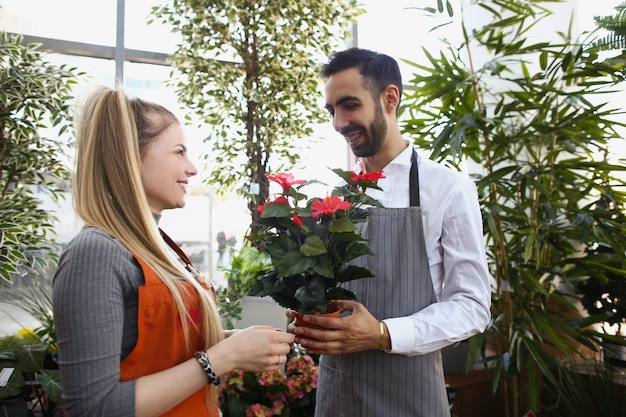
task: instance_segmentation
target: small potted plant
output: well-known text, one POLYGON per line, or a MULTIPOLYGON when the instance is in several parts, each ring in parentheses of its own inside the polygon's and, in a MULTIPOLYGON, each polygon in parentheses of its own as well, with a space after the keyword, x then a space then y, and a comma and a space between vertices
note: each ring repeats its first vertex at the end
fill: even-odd
POLYGON ((47 376, 44 372, 44 359, 50 347, 48 343, 42 342, 37 334, 29 328, 22 328, 17 334, 0 337, 0 373, 2 382, 0 386, 0 409, 9 415, 15 417, 26 417, 31 415, 29 410, 34 402, 39 398, 39 406, 56 409, 56 403, 49 404, 42 401, 42 390, 47 393, 44 388, 50 388, 44 385, 47 376))
POLYGON ((223 379, 220 389, 220 408, 224 417, 260 417, 280 415, 294 417, 301 417, 312 416, 314 412, 318 370, 317 362, 301 348, 294 345, 294 350, 285 366, 284 372, 280 370, 263 372, 245 372, 236 369, 228 373, 223 379))
POLYGON ((332 300, 355 299, 355 295, 340 285, 348 281, 372 277, 371 271, 348 263, 362 255, 373 255, 365 240, 359 233, 357 225, 367 220, 367 206, 382 207, 381 203, 365 194, 367 189, 380 189, 375 182, 383 177, 382 172, 362 173, 333 169, 335 173, 345 181, 345 185, 336 186, 330 195, 323 198, 317 197, 310 198, 300 190, 307 185, 320 182, 316 181, 295 180, 292 174, 269 174, 268 179, 280 185, 280 193, 260 207, 260 233, 246 237, 252 242, 256 242, 260 249, 269 253, 273 267, 254 283, 249 294, 256 296, 270 296, 280 305, 303 314, 325 314, 332 300))

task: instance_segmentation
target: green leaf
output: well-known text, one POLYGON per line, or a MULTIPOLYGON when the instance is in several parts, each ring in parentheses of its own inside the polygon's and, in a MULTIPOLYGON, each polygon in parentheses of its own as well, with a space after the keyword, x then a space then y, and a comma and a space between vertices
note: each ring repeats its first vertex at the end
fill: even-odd
POLYGON ((326 290, 326 300, 356 300, 356 295, 352 292, 343 288, 339 287, 334 287, 326 290))
POLYGON ((308 257, 311 257, 321 255, 327 253, 327 250, 323 242, 318 235, 314 235, 306 238, 305 242, 303 244, 300 248, 300 253, 308 257))
POLYGON ((22 372, 37 372, 42 370, 44 358, 49 347, 48 343, 41 343, 33 345, 22 345, 16 353, 16 363, 22 372))
POLYGON ((62 397, 63 389, 61 383, 59 370, 43 369, 38 376, 38 380, 49 399, 60 405, 64 404, 62 397))
POLYGON ((354 280, 366 278, 375 277, 368 269, 361 267, 353 265, 343 265, 336 269, 334 276, 336 280, 342 283, 354 280))
POLYGON ((353 222, 346 218, 334 219, 328 229, 331 232, 341 233, 346 232, 353 232, 357 230, 357 229, 353 222))

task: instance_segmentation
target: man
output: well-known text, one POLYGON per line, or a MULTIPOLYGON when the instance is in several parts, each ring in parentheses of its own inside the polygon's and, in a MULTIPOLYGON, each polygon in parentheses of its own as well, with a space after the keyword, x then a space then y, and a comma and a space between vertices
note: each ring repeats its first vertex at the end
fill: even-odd
POLYGON ((385 205, 385 209, 373 208, 362 232, 376 256, 362 257, 355 262, 369 269, 376 277, 351 282, 345 286, 355 293, 358 301, 337 302, 343 312, 342 318, 332 319, 308 315, 303 320, 322 329, 290 325, 290 331, 296 334, 296 341, 312 353, 321 354, 315 417, 363 416, 450 417, 440 352, 441 348, 485 330, 490 318, 490 278, 487 266, 480 209, 474 183, 463 175, 417 154, 400 132, 396 116, 403 88, 398 63, 388 56, 364 49, 352 48, 333 55, 320 73, 325 80, 326 107, 332 118, 333 126, 345 139, 359 160, 358 169, 370 172, 383 170, 385 177, 377 183, 383 190, 370 193, 385 205))

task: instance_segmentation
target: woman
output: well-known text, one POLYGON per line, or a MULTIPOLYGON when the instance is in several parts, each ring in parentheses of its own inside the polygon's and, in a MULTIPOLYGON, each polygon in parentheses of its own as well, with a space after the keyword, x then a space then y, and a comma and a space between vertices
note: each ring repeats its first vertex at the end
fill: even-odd
POLYGON ((218 416, 216 389, 221 375, 235 368, 253 371, 276 370, 285 360, 294 336, 266 326, 255 326, 224 335, 210 284, 195 271, 182 252, 165 234, 161 235, 157 224, 163 210, 183 207, 189 178, 198 172, 189 159, 183 129, 173 114, 163 107, 137 99, 130 99, 120 90, 99 88, 84 103, 77 128, 77 151, 73 193, 75 209, 85 225, 62 254, 53 285, 54 318, 59 344, 59 365, 68 416, 218 416), (178 256, 187 261, 184 268, 178 256))

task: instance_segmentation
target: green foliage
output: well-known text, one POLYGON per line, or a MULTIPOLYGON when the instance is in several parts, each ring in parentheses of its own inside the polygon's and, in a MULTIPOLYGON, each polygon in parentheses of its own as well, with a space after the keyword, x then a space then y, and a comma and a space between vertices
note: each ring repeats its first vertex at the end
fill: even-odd
POLYGON ((52 222, 55 218, 40 206, 41 201, 36 194, 37 189, 48 191, 56 200, 62 190, 62 183, 67 180, 68 171, 62 164, 63 143, 59 139, 42 136, 43 129, 52 129, 55 135, 61 135, 68 129, 70 117, 69 103, 71 87, 79 74, 74 69, 63 66, 57 67, 46 62, 44 55, 35 44, 23 45, 21 36, 10 36, 4 32, 0 32, 0 259, 0 278, 10 282, 12 275, 23 274, 35 276, 37 267, 45 267, 56 260, 56 249, 49 237, 54 232, 52 222))
POLYGON ((10 351, 14 353, 18 351, 22 346, 36 344, 40 343, 39 339, 34 333, 30 332, 23 332, 23 333, 12 335, 8 335, 0 337, 0 352, 10 351))
POLYGON ((624 212, 626 201, 623 161, 611 161, 608 147, 611 141, 620 139, 619 130, 625 126, 616 120, 621 111, 601 102, 602 95, 612 91, 621 68, 607 61, 597 62, 598 55, 575 42, 568 33, 560 33, 563 41, 542 40, 531 30, 552 13, 543 5, 559 1, 493 1, 465 3, 459 21, 464 40, 436 54, 425 51, 426 63, 410 63, 415 71, 405 98, 404 132, 413 137, 419 147, 432 150, 431 157, 457 167, 466 162, 475 174, 482 212, 490 267, 495 283, 492 294, 493 320, 487 332, 474 338, 484 346, 485 362, 494 366, 494 390, 501 385, 504 389, 508 416, 518 416, 530 409, 538 409, 543 383, 558 390, 556 354, 580 354, 580 346, 596 349, 597 334, 582 328, 573 318, 578 314, 573 295, 576 265, 585 246, 608 241, 623 259, 626 248, 626 225, 598 201, 608 201, 614 210, 624 212), (474 8, 489 22, 477 29, 466 16, 474 8))
POLYGON ((56 332, 53 317, 52 290, 51 285, 43 281, 38 281, 21 288, 10 288, 3 290, 4 299, 3 302, 14 306, 23 310, 27 313, 39 323, 39 327, 33 329, 34 334, 39 340, 50 344, 52 350, 56 350, 57 344, 56 332))
POLYGON ((619 49, 626 50, 626 2, 623 2, 614 8, 616 10, 616 14, 611 16, 594 16, 594 20, 596 24, 597 29, 608 31, 606 35, 598 38, 591 43, 591 47, 596 48, 601 51, 614 50, 619 49))
POLYGON ((592 318, 594 323, 600 323, 608 328, 604 329, 606 333, 612 333, 609 329, 613 326, 617 327, 615 333, 626 337, 626 261, 616 253, 611 246, 602 244, 587 248, 585 256, 579 263, 578 270, 581 276, 588 276, 585 280, 579 283, 578 287, 582 295, 581 300, 582 305, 592 318))
POLYGON ((0 400, 0 417, 32 417, 32 414, 28 408, 27 404, 26 399, 21 396, 17 396, 12 398, 0 400))
POLYGON ((42 388, 45 392, 49 400, 57 404, 63 404, 62 395, 63 391, 60 379, 60 373, 58 369, 42 369, 38 376, 38 380, 42 388))
POLYGON ((20 308, 38 322, 39 326, 33 329, 25 327, 16 335, 11 335, 0 338, 0 362, 4 359, 15 362, 5 363, 8 367, 17 367, 10 382, 11 390, 3 392, 0 388, 0 410, 4 407, 11 407, 11 415, 18 416, 24 406, 21 401, 14 399, 16 392, 20 392, 25 399, 30 399, 33 395, 32 390, 37 389, 33 386, 26 386, 24 381, 36 379, 40 384, 48 399, 46 406, 50 410, 55 409, 58 404, 63 404, 59 370, 56 361, 56 350, 58 346, 54 324, 51 294, 51 286, 44 280, 32 281, 28 286, 17 288, 10 287, 3 291, 3 302, 20 308))
POLYGON ((374 276, 367 269, 346 263, 363 255, 373 255, 357 228, 357 224, 367 220, 366 206, 383 207, 380 202, 366 195, 367 188, 380 189, 375 181, 383 175, 379 172, 359 174, 339 169, 332 170, 348 184, 335 187, 331 195, 325 198, 309 197, 301 191, 302 187, 317 181, 294 180, 292 174, 269 174, 269 179, 278 183, 283 188, 276 197, 259 208, 262 213, 259 220, 260 232, 246 237, 249 241, 259 243, 262 250, 270 254, 273 268, 258 279, 249 291, 252 296, 270 296, 281 306, 304 313, 325 313, 332 300, 355 299, 355 294, 340 286, 345 282, 374 276))
POLYGON ((601 361, 595 360, 585 362, 563 361, 559 374, 560 386, 559 395, 552 399, 555 404, 548 415, 556 417, 613 417, 626 415, 626 387, 623 383, 624 379, 623 369, 612 367, 601 361))
POLYGON ((22 393, 26 378, 31 379, 35 379, 31 375, 41 370, 43 366, 44 358, 47 352, 48 344, 39 342, 34 344, 26 343, 20 345, 12 350, 8 350, 0 351, 0 367, 5 368, 13 368, 15 369, 6 386, 0 388, 0 399, 13 397, 22 393))
POLYGON ((227 286, 218 288, 216 292, 219 308, 225 329, 234 329, 235 321, 241 319, 241 298, 248 293, 253 284, 256 280, 258 275, 268 271, 272 268, 271 260, 268 254, 264 252, 260 252, 256 247, 245 246, 240 249, 238 254, 232 258, 230 268, 224 269, 228 284, 227 286))
POLYGON ((203 156, 210 161, 207 181, 221 190, 235 189, 248 200, 253 226, 258 218, 256 207, 264 202, 269 193, 266 175, 270 168, 291 169, 298 159, 297 140, 312 135, 311 124, 325 120, 319 86, 318 68, 330 53, 349 36, 349 26, 362 10, 357 7, 357 0, 340 0, 330 3, 323 0, 294 0, 272 1, 229 0, 225 1, 203 0, 175 0, 154 8, 154 16, 171 25, 174 31, 182 34, 182 41, 172 59, 176 71, 172 83, 176 86, 179 100, 211 128, 205 140, 211 151, 203 156), (249 191, 252 183, 259 184, 260 192, 255 195, 249 191))

